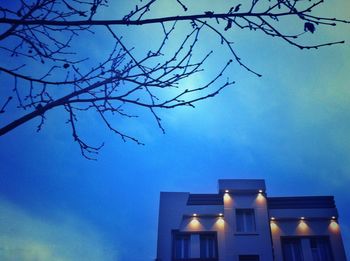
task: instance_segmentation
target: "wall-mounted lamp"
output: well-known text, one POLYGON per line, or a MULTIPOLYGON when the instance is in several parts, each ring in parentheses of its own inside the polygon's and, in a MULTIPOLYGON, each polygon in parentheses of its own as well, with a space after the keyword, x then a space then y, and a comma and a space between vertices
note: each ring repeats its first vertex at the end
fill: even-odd
POLYGON ((225 193, 229 193, 229 190, 225 190, 225 193))
POLYGON ((259 193, 263 193, 263 190, 259 189, 261 190, 258 190, 259 193))
POLYGON ((197 217, 197 214, 195 213, 191 216, 196 217, 197 217))
POLYGON ((302 220, 304 220, 306 218, 302 216, 302 217, 299 218, 302 220))
POLYGON ((335 219, 334 220, 332 216, 332 220, 330 222, 329 229, 334 233, 340 232, 339 231, 339 225, 335 219))
POLYGON ((270 220, 273 221, 275 220, 275 217, 271 217, 270 220))
POLYGON ((222 217, 224 215, 221 213, 219 213, 219 216, 222 217))

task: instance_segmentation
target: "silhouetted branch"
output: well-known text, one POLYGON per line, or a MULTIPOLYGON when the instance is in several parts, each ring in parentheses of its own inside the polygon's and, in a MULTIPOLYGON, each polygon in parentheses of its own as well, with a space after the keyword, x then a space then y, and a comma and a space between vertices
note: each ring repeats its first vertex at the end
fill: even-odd
POLYGON ((158 0, 139 1, 139 5, 131 7, 129 13, 117 19, 95 19, 100 10, 109 6, 106 0, 38 0, 26 1, 20 0, 0 3, 0 54, 2 58, 0 64, 0 77, 8 82, 9 86, 0 105, 0 115, 20 115, 11 113, 15 111, 23 112, 20 117, 11 119, 0 128, 0 137, 34 118, 40 118, 36 131, 42 130, 49 111, 58 108, 63 108, 67 116, 67 123, 71 130, 74 141, 79 145, 82 155, 88 159, 94 159, 103 144, 99 146, 92 146, 85 142, 79 129, 79 119, 81 114, 94 113, 109 130, 121 137, 123 141, 132 141, 138 144, 144 144, 136 138, 122 131, 112 119, 116 117, 131 119, 139 117, 133 108, 139 108, 149 113, 164 134, 165 130, 162 124, 159 110, 185 106, 194 107, 197 102, 213 97, 235 82, 225 78, 229 67, 234 62, 254 75, 262 76, 247 65, 239 56, 231 40, 230 32, 235 29, 259 31, 270 37, 274 37, 301 49, 308 49, 345 43, 342 41, 332 41, 305 45, 298 39, 323 27, 332 27, 339 23, 350 23, 346 20, 314 15, 314 10, 324 1, 274 0, 253 0, 228 6, 226 12, 192 10, 185 0, 173 0, 177 14, 155 18, 152 11, 157 8, 158 0), (205 71, 208 59, 215 51, 208 51, 199 58, 200 36, 204 32, 211 32, 232 55, 215 67, 218 73, 205 83, 186 86, 186 80, 205 71), (116 44, 105 59, 88 68, 86 65, 93 62, 82 56, 82 51, 74 47, 74 42, 87 33, 93 37, 96 30, 105 32, 107 37, 111 37, 116 44), (142 55, 135 51, 139 46, 128 46, 120 32, 120 27, 144 25, 159 26, 161 36, 153 48, 142 55), (297 30, 292 34, 279 25, 284 18, 294 22, 297 30), (28 73, 28 68, 37 68, 32 73, 28 73), (176 29, 181 25, 180 35, 176 29), (169 52, 169 43, 173 46, 169 52))

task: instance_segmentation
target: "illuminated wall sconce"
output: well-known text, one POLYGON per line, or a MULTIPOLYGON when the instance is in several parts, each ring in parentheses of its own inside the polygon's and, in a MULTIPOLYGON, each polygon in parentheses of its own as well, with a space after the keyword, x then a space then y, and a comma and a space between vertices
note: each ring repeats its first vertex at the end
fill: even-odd
POLYGON ((305 221, 305 218, 303 217, 301 217, 297 227, 297 231, 301 233, 309 233, 310 231, 310 229, 308 225, 305 221))
POLYGON ((223 214, 221 213, 219 213, 215 223, 214 226, 215 227, 217 228, 215 229, 222 230, 223 230, 225 225, 225 222, 223 218, 223 214))
POLYGON ((336 216, 332 216, 331 219, 330 224, 330 228, 332 232, 339 232, 339 225, 336 220, 336 216))
POLYGON ((332 219, 330 223, 330 227, 329 227, 331 231, 335 233, 338 232, 339 232, 339 225, 333 217, 332 218, 332 219))
POLYGON ((279 233, 280 230, 278 226, 277 222, 275 222, 275 217, 271 217, 270 220, 270 228, 272 233, 274 234, 279 233))
POLYGON ((264 205, 266 203, 266 199, 263 193, 263 190, 258 190, 259 193, 257 194, 256 201, 258 205, 264 205))
POLYGON ((203 227, 200 221, 199 215, 195 213, 193 213, 189 223, 188 224, 188 230, 191 231, 196 231, 203 230, 203 227))
POLYGON ((225 204, 232 204, 232 200, 234 200, 230 197, 233 195, 229 194, 230 191, 226 189, 225 191, 224 189, 225 194, 224 192, 223 199, 225 204))

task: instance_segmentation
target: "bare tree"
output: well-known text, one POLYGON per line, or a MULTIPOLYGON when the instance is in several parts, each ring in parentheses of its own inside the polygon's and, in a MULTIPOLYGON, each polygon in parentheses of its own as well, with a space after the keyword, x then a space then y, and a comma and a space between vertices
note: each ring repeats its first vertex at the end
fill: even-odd
POLYGON ((91 146, 81 138, 78 123, 79 115, 90 112, 97 113, 106 126, 125 141, 130 140, 142 145, 138 139, 114 126, 112 117, 137 117, 134 108, 142 108, 150 112, 160 129, 164 132, 159 115, 159 109, 171 109, 182 106, 193 106, 197 102, 214 96, 235 82, 224 76, 227 69, 233 61, 256 76, 261 76, 245 64, 237 54, 230 39, 230 33, 234 28, 258 31, 268 36, 275 37, 301 49, 316 49, 320 47, 344 43, 343 41, 333 41, 308 45, 302 43, 301 37, 313 33, 321 27, 334 26, 338 23, 350 23, 345 20, 314 15, 314 11, 324 0, 252 0, 229 6, 225 12, 192 10, 186 0, 173 0, 179 8, 173 16, 154 17, 153 11, 160 0, 139 1, 129 13, 119 19, 102 20, 95 18, 108 4, 106 0, 18 0, 0 4, 0 49, 2 60, 0 64, 1 80, 10 78, 12 82, 3 92, 7 95, 0 97, 0 114, 15 115, 9 122, 0 127, 0 135, 4 135, 14 129, 35 118, 39 118, 38 131, 43 127, 48 111, 63 107, 67 114, 67 123, 70 127, 74 139, 79 145, 83 156, 91 160, 102 146, 91 146), (207 58, 213 54, 212 50, 198 60, 194 54, 198 48, 200 33, 211 31, 231 53, 231 58, 223 61, 215 76, 205 84, 188 88, 182 87, 183 80, 205 71, 207 58), (101 28, 116 43, 107 58, 86 70, 83 65, 88 61, 72 46, 73 41, 79 39, 84 32, 93 33, 101 28), (141 26, 151 24, 162 29, 162 37, 156 49, 146 52, 141 56, 136 54, 134 47, 126 45, 117 28, 129 26, 141 26), (182 32, 182 39, 174 39, 174 32, 180 24, 187 24, 189 29, 182 32), (292 34, 286 30, 284 20, 294 24, 298 31, 292 34), (172 40, 179 44, 170 52, 165 50, 172 40), (28 69, 35 68, 35 72, 31 73, 28 69))

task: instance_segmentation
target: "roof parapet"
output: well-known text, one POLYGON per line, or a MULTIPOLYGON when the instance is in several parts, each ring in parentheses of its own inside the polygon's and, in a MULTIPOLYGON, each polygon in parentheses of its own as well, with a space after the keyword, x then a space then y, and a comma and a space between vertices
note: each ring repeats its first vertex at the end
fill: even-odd
POLYGON ((262 179, 219 179, 218 182, 218 187, 219 193, 225 193, 225 192, 238 194, 245 193, 265 193, 266 188, 265 181, 262 179))

